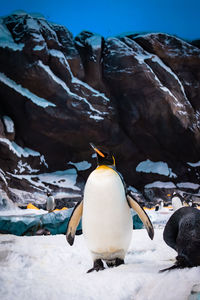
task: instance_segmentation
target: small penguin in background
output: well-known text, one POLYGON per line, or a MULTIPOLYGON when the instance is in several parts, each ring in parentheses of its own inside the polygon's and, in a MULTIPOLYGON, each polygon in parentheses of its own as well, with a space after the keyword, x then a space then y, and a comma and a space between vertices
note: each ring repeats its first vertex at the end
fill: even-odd
POLYGON ((173 211, 175 211, 182 207, 183 207, 183 203, 182 202, 181 197, 178 193, 174 192, 173 192, 171 200, 172 201, 172 205, 173 211))
POLYGON ((50 192, 47 192, 47 198, 46 205, 46 209, 49 213, 53 211, 55 208, 55 200, 53 196, 50 192))
POLYGON ((7 199, 3 198, 1 199, 0 200, 0 209, 6 209, 8 207, 8 203, 7 199))
POLYGON ((188 206, 192 207, 193 206, 193 202, 191 200, 188 202, 188 206))
POLYGON ((194 203, 191 199, 191 202, 190 200, 188 204, 190 207, 194 207, 194 208, 198 207, 197 203, 194 203))
POLYGON ((82 227, 83 233, 87 246, 91 253, 93 260, 93 267, 88 272, 103 270, 104 268, 103 262, 104 260, 108 267, 118 266, 124 263, 124 259, 132 237, 133 223, 130 208, 133 208, 138 214, 144 224, 151 239, 153 239, 154 231, 152 224, 146 213, 140 206, 136 200, 129 195, 122 177, 116 169, 114 156, 109 152, 101 150, 91 143, 91 146, 97 156, 97 167, 89 176, 85 185, 83 201, 77 204, 69 220, 66 234, 66 238, 69 244, 73 246, 76 230, 82 215, 82 227))
POLYGON ((161 211, 163 209, 164 205, 164 204, 163 200, 160 200, 155 206, 155 211, 161 211))

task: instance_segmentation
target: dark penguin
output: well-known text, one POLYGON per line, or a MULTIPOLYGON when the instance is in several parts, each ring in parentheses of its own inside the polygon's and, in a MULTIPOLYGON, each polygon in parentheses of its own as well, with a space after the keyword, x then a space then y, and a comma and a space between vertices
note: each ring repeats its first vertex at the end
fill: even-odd
POLYGON ((176 258, 176 262, 173 266, 166 269, 159 271, 161 272, 169 270, 178 268, 193 267, 200 265, 200 212, 198 209, 191 207, 182 207, 175 212, 170 218, 167 223, 164 230, 163 237, 168 246, 172 248, 177 251, 178 255, 176 258))

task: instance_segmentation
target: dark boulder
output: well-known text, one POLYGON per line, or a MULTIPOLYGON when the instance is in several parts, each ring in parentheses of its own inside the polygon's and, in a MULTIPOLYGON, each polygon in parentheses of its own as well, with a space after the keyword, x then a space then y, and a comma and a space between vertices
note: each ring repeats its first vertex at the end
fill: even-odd
POLYGON ((1 36, 0 41, 0 117, 0 168, 4 174, 8 188, 16 188, 25 191, 38 191, 44 193, 46 189, 56 192, 74 192, 73 197, 80 197, 86 178, 95 165, 89 145, 89 141, 108 148, 114 152, 118 170, 124 175, 126 183, 143 191, 146 184, 156 181, 172 181, 175 185, 183 181, 198 183, 200 172, 198 162, 200 158, 200 88, 199 81, 200 49, 176 37, 163 34, 130 35, 105 39, 88 31, 84 31, 74 38, 65 27, 49 22, 42 17, 24 13, 16 13, 0 19, 1 36), (166 163, 170 172, 164 174, 154 170, 136 171, 138 164, 147 160, 166 163), (47 173, 57 176, 60 169, 69 173, 65 183, 47 179, 47 173), (10 118, 15 126, 12 134, 6 131, 4 116, 10 118), (172 172, 176 176, 169 176, 172 172), (67 180, 73 178, 72 182, 67 180))

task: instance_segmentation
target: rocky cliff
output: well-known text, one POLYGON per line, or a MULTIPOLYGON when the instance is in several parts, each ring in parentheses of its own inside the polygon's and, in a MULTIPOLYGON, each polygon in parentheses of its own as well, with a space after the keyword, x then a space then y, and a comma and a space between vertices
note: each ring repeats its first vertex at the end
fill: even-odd
POLYGON ((196 192, 199 188, 200 166, 200 50, 195 43, 188 43, 176 37, 161 33, 135 34, 107 38, 84 31, 74 38, 65 27, 49 22, 39 15, 27 14, 21 12, 0 18, 0 181, 1 187, 13 200, 28 199, 47 190, 70 197, 80 197, 86 178, 96 165, 88 142, 108 148, 115 154, 117 167, 124 177, 127 184, 141 191, 150 184, 157 182, 164 182, 174 188, 193 184, 196 192), (26 198, 22 197, 23 192, 26 192, 26 198))

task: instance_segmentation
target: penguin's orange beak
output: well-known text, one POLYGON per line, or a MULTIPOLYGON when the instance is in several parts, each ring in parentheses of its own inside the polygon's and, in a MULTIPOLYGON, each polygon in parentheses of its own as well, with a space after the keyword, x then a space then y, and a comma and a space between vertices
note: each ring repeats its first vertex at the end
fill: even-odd
POLYGON ((90 143, 90 145, 96 153, 100 155, 100 156, 104 158, 106 156, 92 143, 90 143))

